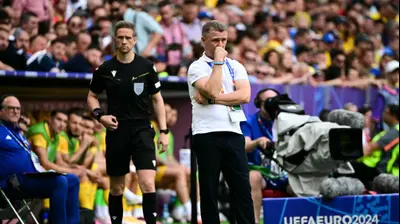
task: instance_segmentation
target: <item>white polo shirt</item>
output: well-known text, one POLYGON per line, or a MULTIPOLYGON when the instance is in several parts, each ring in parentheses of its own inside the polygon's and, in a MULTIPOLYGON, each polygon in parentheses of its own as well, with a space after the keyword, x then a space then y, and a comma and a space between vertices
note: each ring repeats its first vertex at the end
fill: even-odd
MULTIPOLYGON (((201 78, 210 76, 212 72, 212 64, 213 60, 208 57, 203 53, 203 56, 191 64, 188 70, 188 74, 187 78, 188 82, 189 93, 192 105, 192 128, 193 134, 201 134, 213 132, 232 132, 242 134, 240 126, 240 122, 231 122, 229 114, 229 107, 224 105, 215 104, 209 105, 200 105, 193 99, 197 91, 195 87, 193 86, 195 82, 201 78)), ((223 93, 231 93, 234 91, 231 73, 233 73, 234 81, 243 80, 248 80, 248 75, 243 65, 242 65, 237 61, 227 58, 225 63, 223 66, 223 74, 222 87, 223 93)))

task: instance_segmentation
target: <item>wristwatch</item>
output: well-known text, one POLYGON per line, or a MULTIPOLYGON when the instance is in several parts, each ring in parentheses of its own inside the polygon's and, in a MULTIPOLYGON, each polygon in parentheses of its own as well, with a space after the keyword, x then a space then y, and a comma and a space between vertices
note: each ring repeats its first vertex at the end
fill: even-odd
POLYGON ((162 129, 164 130, 159 130, 160 133, 169 134, 169 129, 162 129))

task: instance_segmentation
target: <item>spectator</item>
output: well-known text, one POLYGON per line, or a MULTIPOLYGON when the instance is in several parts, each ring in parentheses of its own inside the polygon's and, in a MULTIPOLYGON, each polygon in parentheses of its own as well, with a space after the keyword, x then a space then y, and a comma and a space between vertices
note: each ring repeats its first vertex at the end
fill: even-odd
POLYGON ((10 71, 17 70, 25 70, 26 66, 26 59, 24 55, 16 51, 16 49, 10 44, 8 39, 9 35, 9 31, 2 28, 0 28, 0 70, 6 70, 10 71))
POLYGON ((359 108, 358 112, 364 115, 364 127, 363 132, 365 140, 365 142, 369 142, 371 141, 371 137, 375 135, 374 130, 375 130, 375 126, 373 125, 372 114, 372 108, 370 107, 362 107, 360 108, 359 108))
POLYGON ((160 55, 165 55, 167 58, 167 71, 169 75, 177 75, 181 67, 186 67, 185 62, 192 59, 192 48, 188 40, 186 32, 182 24, 179 20, 173 18, 173 8, 168 0, 160 2, 158 6, 160 10, 161 18, 160 24, 163 30, 163 37, 158 45, 158 49, 157 53, 160 55))
POLYGON ((75 15, 70 18, 69 18, 67 22, 68 30, 69 35, 74 36, 76 37, 82 30, 83 22, 81 18, 81 17, 75 15))
POLYGON ((184 25, 187 32, 188 38, 188 40, 192 42, 199 43, 201 40, 201 31, 202 25, 200 22, 199 18, 196 17, 199 13, 199 6, 197 5, 195 0, 185 0, 183 5, 182 12, 182 22, 184 25))
POLYGON ((48 50, 44 49, 46 50, 39 51, 34 54, 28 59, 27 64, 27 69, 30 71, 36 71, 49 72, 49 71, 53 72, 57 72, 61 71, 61 69, 64 63, 63 59, 65 58, 65 52, 66 44, 64 39, 59 38, 52 41, 50 46, 48 50))
MULTIPOLYGON (((399 105, 399 92, 398 88, 399 80, 399 61, 393 60, 386 65, 385 71, 386 81, 384 85, 380 90, 374 106, 373 115, 374 119, 381 120, 382 115, 385 107, 390 104, 394 104, 399 105)), ((383 123, 380 128, 387 130, 388 127, 387 124, 383 123)))
POLYGON ((44 35, 49 32, 54 14, 53 4, 48 0, 37 0, 33 1, 27 0, 14 0, 12 6, 16 17, 21 17, 21 24, 26 24, 28 21, 28 25, 32 25, 36 33, 28 32, 31 36, 36 34, 40 34, 44 35), (32 15, 38 16, 36 21, 36 18, 33 24, 32 16, 29 16, 29 19, 25 20, 24 15, 31 11, 32 15))
POLYGON ((67 4, 67 0, 55 0, 54 3, 54 12, 53 23, 64 22, 66 21, 65 15, 66 15, 67 4))
POLYGON ((21 15, 21 20, 20 18, 21 28, 28 33, 30 37, 32 37, 38 34, 39 22, 37 15, 31 12, 26 12, 22 14, 21 15))
POLYGON ((127 7, 127 0, 111 0, 111 8, 119 8, 118 15, 124 18, 124 20, 131 22, 135 25, 137 40, 134 50, 137 53, 145 57, 152 56, 156 55, 156 47, 163 35, 163 31, 160 25, 148 14, 146 12, 136 11, 132 9, 127 7))
POLYGON ((15 39, 14 46, 17 51, 21 53, 19 54, 26 54, 30 48, 29 36, 27 32, 26 32, 21 29, 20 30, 16 30, 14 34, 15 39))
POLYGON ((64 61, 67 61, 71 59, 72 57, 76 55, 78 51, 76 42, 75 38, 71 37, 67 37, 66 40, 66 59, 65 57, 64 61))
MULTIPOLYGON (((68 28, 66 23, 62 21, 61 21, 54 23, 54 29, 55 33, 57 36, 58 37, 64 37, 68 36, 68 28)), ((62 1, 64 0, 60 0, 62 1)))
POLYGON ((101 63, 101 53, 100 49, 96 46, 94 45, 90 45, 86 52, 82 53, 79 53, 74 56, 69 60, 66 63, 63 67, 63 71, 64 70, 68 72, 73 72, 92 73, 101 63))
POLYGON ((79 52, 83 53, 87 51, 89 46, 90 46, 92 42, 92 38, 88 33, 82 32, 77 35, 77 46, 78 52, 79 52))
POLYGON ((8 31, 9 32, 10 32, 12 27, 11 18, 8 12, 5 10, 1 8, 0 9, 0 28, 1 28, 8 31))
POLYGON ((40 35, 37 35, 30 38, 30 49, 29 54, 32 55, 39 51, 41 51, 47 48, 47 44, 48 42, 46 38, 44 36, 40 35))

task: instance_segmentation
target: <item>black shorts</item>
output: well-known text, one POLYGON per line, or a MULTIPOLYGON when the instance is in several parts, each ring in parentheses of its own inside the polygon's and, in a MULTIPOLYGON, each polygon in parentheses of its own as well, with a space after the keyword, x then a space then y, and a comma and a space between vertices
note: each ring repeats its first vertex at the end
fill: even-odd
POLYGON ((155 132, 148 121, 139 123, 135 122, 127 122, 121 121, 117 129, 113 131, 107 131, 106 140, 106 162, 107 174, 110 176, 122 176, 130 172, 130 161, 132 160, 137 170, 143 170, 147 169, 156 170, 156 160, 154 140, 155 132))

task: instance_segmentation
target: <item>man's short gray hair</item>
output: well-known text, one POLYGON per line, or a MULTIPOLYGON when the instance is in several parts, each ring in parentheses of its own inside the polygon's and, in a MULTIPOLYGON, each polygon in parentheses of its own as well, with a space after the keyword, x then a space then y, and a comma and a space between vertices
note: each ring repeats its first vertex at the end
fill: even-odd
POLYGON ((212 30, 220 32, 227 31, 228 29, 228 27, 224 24, 216 20, 211 20, 213 21, 208 22, 203 26, 202 31, 202 35, 203 37, 207 36, 210 32, 212 30))

